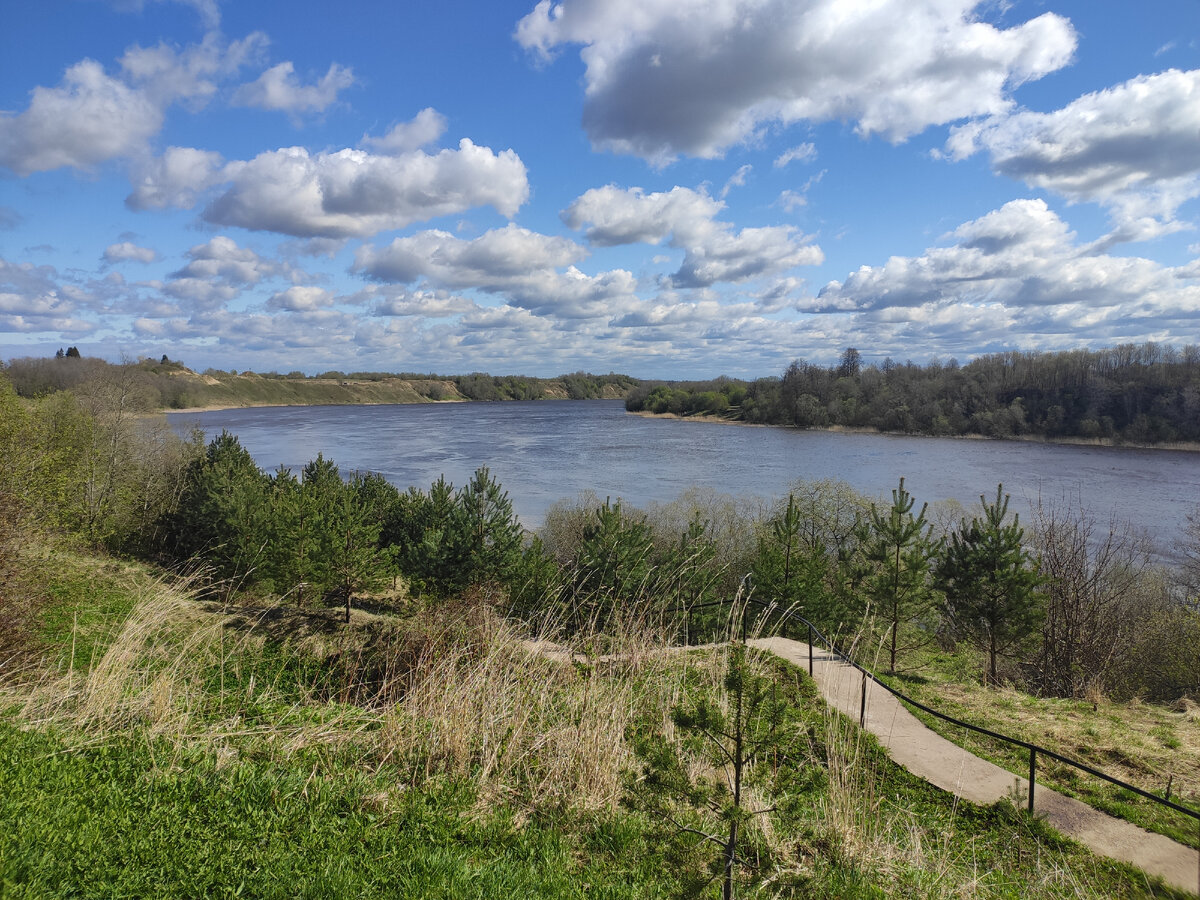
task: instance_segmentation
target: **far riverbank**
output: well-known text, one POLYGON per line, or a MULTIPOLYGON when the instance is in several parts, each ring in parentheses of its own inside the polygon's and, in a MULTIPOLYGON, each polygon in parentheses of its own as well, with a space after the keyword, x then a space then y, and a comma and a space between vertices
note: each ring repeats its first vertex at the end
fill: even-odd
POLYGON ((989 442, 1002 442, 1006 441, 1050 445, 1139 450, 1164 450, 1190 452, 1200 452, 1200 442, 1166 442, 1154 444, 1115 442, 1110 439, 1073 437, 1049 437, 1041 435, 1012 435, 1004 437, 993 437, 976 434, 950 435, 936 435, 918 432, 885 431, 871 427, 833 426, 811 426, 803 427, 744 422, 740 420, 709 414, 681 415, 673 413, 655 413, 646 411, 626 412, 630 415, 652 419, 663 419, 726 425, 750 428, 765 428, 804 432, 897 436, 915 438, 926 437, 931 438, 989 442))

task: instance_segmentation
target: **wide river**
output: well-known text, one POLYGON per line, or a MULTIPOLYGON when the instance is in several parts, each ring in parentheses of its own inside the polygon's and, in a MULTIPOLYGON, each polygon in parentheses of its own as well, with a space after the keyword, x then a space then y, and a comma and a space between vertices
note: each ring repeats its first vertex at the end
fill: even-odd
POLYGON ((210 439, 224 429, 236 434, 259 465, 270 472, 282 465, 297 470, 321 451, 343 470, 376 471, 401 488, 426 488, 441 475, 461 486, 478 466, 487 465, 508 492, 525 527, 538 528, 553 501, 589 491, 636 505, 674 499, 690 486, 709 487, 734 496, 770 498, 786 496, 788 485, 798 479, 842 479, 867 496, 888 498, 902 475, 918 503, 954 499, 975 511, 980 493, 994 494, 998 481, 1013 495, 1013 508, 1024 515, 1038 499, 1081 503, 1104 526, 1113 514, 1149 532, 1164 553, 1182 533, 1187 515, 1200 505, 1200 454, 1189 452, 794 430, 648 418, 625 414, 622 401, 540 401, 372 406, 277 407, 170 414, 169 419, 180 432, 199 425, 210 439))

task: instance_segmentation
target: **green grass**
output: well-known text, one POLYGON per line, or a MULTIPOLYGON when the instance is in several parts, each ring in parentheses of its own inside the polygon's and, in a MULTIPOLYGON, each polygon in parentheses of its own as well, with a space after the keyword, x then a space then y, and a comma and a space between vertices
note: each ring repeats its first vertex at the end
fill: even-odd
MULTIPOLYGON (((312 613, 277 619, 271 628, 250 611, 213 634, 218 615, 180 598, 139 606, 145 570, 119 570, 60 563, 55 605, 44 621, 46 637, 61 649, 74 634, 76 666, 94 665, 112 680, 99 686, 74 676, 6 688, 0 712, 0 897, 252 896, 257 897, 677 897, 702 884, 713 854, 667 819, 637 808, 630 790, 610 794, 602 779, 617 763, 586 747, 606 736, 656 734, 672 740, 665 709, 682 697, 709 694, 722 703, 720 651, 641 658, 637 663, 552 664, 520 654, 506 631, 486 615, 458 609, 397 619, 363 617, 350 630, 312 613), (405 667, 406 692, 386 703, 349 701, 347 660, 370 667, 374 653, 405 667), (453 690, 457 678, 475 678, 457 707, 430 702, 453 690), (96 659, 105 647, 134 664, 105 668, 96 659), (119 612, 137 606, 123 632, 112 637, 119 612), (96 634, 87 656, 78 653, 78 634, 96 634), (420 652, 387 654, 408 640, 420 652), (591 787, 590 798, 554 779, 591 787), (475 686, 489 692, 483 703, 470 702, 475 686), (433 665, 458 652, 457 668, 433 665), (376 641, 365 629, 386 626, 376 641)), ((1004 802, 984 809, 960 802, 892 764, 878 745, 820 702, 807 678, 797 669, 765 657, 758 662, 794 711, 785 755, 760 758, 748 783, 760 803, 777 807, 745 836, 741 897, 1182 898, 1121 864, 1097 858, 1004 802)), ((639 778, 636 757, 626 753, 625 785, 639 778)), ((696 895, 715 898, 720 889, 711 882, 696 895)))
POLYGON ((305 766, 240 763, 222 768, 204 753, 175 758, 172 748, 132 739, 74 752, 53 736, 25 733, 7 725, 0 726, 0 765, 5 789, 0 794, 0 894, 9 897, 104 897, 199 896, 301 897, 657 897, 671 894, 670 874, 655 870, 640 825, 631 817, 532 819, 519 825, 511 810, 479 811, 469 783, 446 782, 407 792, 394 772, 315 774, 305 766), (163 756, 174 761, 168 769, 158 767, 163 756))
MULTIPOLYGON (((976 678, 962 677, 964 653, 952 662, 930 653, 930 665, 922 670, 922 677, 889 678, 891 684, 914 699, 955 718, 1032 743, 1087 764, 1118 779, 1163 796, 1170 777, 1172 784, 1172 801, 1200 812, 1200 721, 1183 711, 1146 703, 1037 698, 1011 688, 984 688, 976 678)), ((1037 770, 1038 781, 1092 806, 1200 850, 1200 825, 1196 820, 1056 760, 1040 758, 1037 770)), ((910 710, 930 728, 968 750, 1022 777, 1027 777, 1029 760, 1027 750, 953 725, 914 708, 910 710)))
POLYGON ((148 568, 139 564, 60 548, 47 549, 44 556, 28 559, 28 565, 35 567, 44 598, 38 609, 38 637, 51 655, 54 665, 68 665, 84 671, 104 652, 124 620, 134 608, 139 594, 153 588, 155 576, 148 568))

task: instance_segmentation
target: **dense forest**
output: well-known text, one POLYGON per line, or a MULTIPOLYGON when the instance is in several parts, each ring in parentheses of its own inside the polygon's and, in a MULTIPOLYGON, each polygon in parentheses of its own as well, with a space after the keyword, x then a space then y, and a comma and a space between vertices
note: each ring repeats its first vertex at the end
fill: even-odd
POLYGON ((113 365, 101 359, 84 357, 73 346, 51 358, 22 357, 0 364, 0 369, 21 397, 31 398, 87 386, 98 381, 120 381, 143 408, 166 410, 216 406, 297 405, 563 399, 620 399, 639 383, 637 379, 618 374, 596 375, 578 372, 547 379, 516 375, 495 376, 482 373, 459 375, 327 371, 311 377, 297 370, 287 373, 206 369, 199 373, 165 356, 158 360, 145 359, 113 365))
POLYGON ((1095 351, 1081 350, 1049 353, 1016 351, 982 356, 966 363, 932 361, 925 366, 888 360, 865 366, 857 348, 846 349, 836 366, 824 367, 796 359, 780 376, 747 381, 725 378, 702 382, 642 382, 627 396, 626 408, 635 412, 715 415, 749 423, 813 427, 841 426, 933 435, 974 435, 1002 438, 1030 435, 1054 439, 1099 439, 1117 443, 1151 444, 1200 441, 1200 346, 1175 347, 1150 343, 1095 351))

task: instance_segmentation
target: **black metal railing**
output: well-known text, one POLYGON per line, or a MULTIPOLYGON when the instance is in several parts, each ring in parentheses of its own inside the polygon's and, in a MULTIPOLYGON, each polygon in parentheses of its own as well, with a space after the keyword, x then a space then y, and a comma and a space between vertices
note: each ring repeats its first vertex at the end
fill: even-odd
MULTIPOLYGON (((903 702, 943 721, 1012 745, 1023 748, 1029 752, 1028 811, 1033 813, 1037 758, 1039 754, 1085 772, 1200 822, 1200 813, 1109 775, 1089 765, 1033 743, 988 729, 938 711, 910 697, 883 681, 840 649, 810 621, 790 608, 749 597, 741 601, 745 606, 754 605, 791 622, 797 622, 808 628, 808 664, 810 678, 814 670, 813 654, 814 638, 819 638, 829 653, 861 672, 863 676, 860 705, 860 727, 865 725, 867 680, 872 681, 903 702)), ((688 613, 694 610, 718 606, 728 606, 740 601, 735 599, 711 602, 676 611, 688 613)), ((743 642, 747 634, 747 615, 743 607, 740 626, 743 642)))

